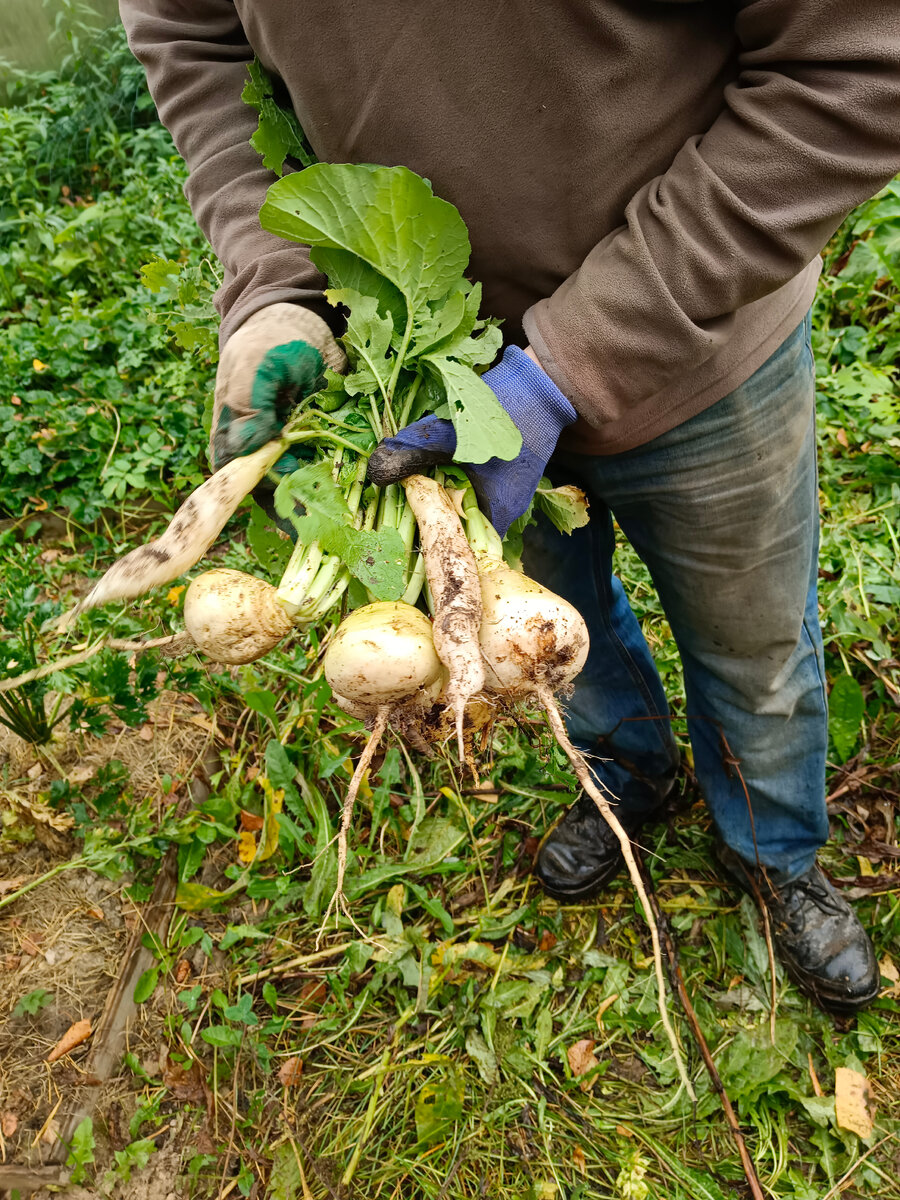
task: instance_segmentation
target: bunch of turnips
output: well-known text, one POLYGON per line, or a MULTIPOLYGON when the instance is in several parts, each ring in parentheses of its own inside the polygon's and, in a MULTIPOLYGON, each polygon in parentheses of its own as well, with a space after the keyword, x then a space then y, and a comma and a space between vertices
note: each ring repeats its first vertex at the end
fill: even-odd
MULTIPOLYGON (((478 774, 470 731, 521 700, 540 706, 582 784, 618 836, 654 941, 661 1012, 683 1079, 688 1083, 667 1011, 656 928, 627 837, 581 755, 569 741, 555 697, 573 681, 587 657, 589 633, 574 607, 517 570, 521 532, 537 508, 565 532, 587 523, 586 503, 576 488, 555 489, 541 476, 546 462, 530 447, 527 414, 513 418, 478 369, 491 365, 502 345, 497 323, 479 318, 480 288, 464 278, 471 246, 456 208, 434 196, 428 183, 404 168, 317 164, 274 183, 259 217, 265 229, 311 247, 313 261, 330 281, 325 297, 347 315, 341 342, 348 364, 341 374, 308 355, 305 366, 319 386, 305 393, 275 437, 225 464, 186 500, 160 538, 131 552, 109 569, 66 620, 100 604, 135 598, 184 574, 204 556, 242 500, 265 480, 276 483, 271 502, 296 543, 278 586, 235 570, 214 569, 194 578, 186 592, 183 621, 194 647, 217 662, 236 664, 257 660, 297 629, 331 628, 341 605, 347 614, 325 640, 323 668, 337 704, 372 730, 345 796, 338 842, 339 876, 332 903, 350 914, 342 889, 354 799, 388 725, 420 751, 455 734, 460 760, 478 774), (527 483, 527 508, 492 486, 491 465, 514 460, 527 483), (395 480, 405 454, 411 469, 404 479, 395 480), (392 449, 393 473, 385 470, 384 445, 392 449)), ((564 427, 575 415, 559 392, 543 416, 564 427)), ((512 346, 493 370, 501 377, 523 369, 524 353, 512 346)))

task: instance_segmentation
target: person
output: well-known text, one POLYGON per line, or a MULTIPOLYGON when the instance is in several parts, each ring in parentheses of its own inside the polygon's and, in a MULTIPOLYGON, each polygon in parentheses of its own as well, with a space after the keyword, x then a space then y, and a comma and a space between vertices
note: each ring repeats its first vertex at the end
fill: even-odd
MULTIPOLYGON (((822 249, 847 213, 900 170, 900 9, 877 0, 459 0, 453 3, 301 0, 120 0, 121 15, 163 120, 190 168, 186 196, 225 270, 218 296, 222 347, 211 450, 215 467, 269 439, 324 362, 340 369, 339 329, 306 250, 262 232, 257 215, 272 177, 249 142, 257 116, 240 98, 254 54, 282 87, 319 159, 406 165, 461 211, 472 240, 471 275, 483 284, 483 312, 503 319, 507 350, 485 377, 524 434, 519 459, 470 467, 470 475, 500 532, 528 505, 541 472, 583 486, 591 502, 591 524, 567 539, 539 523, 526 544, 526 569, 577 605, 588 622, 593 647, 569 708, 569 731, 620 803, 619 815, 632 836, 659 811, 674 786, 678 762, 665 696, 646 643, 612 569, 613 516, 649 568, 682 657, 696 774, 717 829, 725 869, 770 910, 778 953, 800 987, 825 1009, 853 1013, 877 995, 880 975, 868 934, 814 862, 828 831, 825 805, 826 691, 816 597, 817 501, 810 317, 822 249)), ((595 896, 622 865, 617 844, 591 803, 581 796, 543 843, 535 868, 546 890, 562 900, 595 896)), ((377 450, 383 478, 396 478, 453 451, 452 430, 426 418, 377 450)))

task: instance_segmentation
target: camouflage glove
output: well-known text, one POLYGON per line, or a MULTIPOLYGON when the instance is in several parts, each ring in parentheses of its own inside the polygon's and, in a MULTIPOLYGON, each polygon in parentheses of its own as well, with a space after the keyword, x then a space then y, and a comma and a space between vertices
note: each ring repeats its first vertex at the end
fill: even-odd
MULTIPOLYGON (((256 450, 279 434, 294 405, 316 390, 326 365, 339 372, 347 366, 345 357, 325 321, 309 309, 282 301, 258 310, 239 327, 226 344, 217 371, 209 455, 215 471, 233 459, 256 450)), ((286 453, 273 467, 278 474, 288 474, 298 466, 295 456, 286 453)))

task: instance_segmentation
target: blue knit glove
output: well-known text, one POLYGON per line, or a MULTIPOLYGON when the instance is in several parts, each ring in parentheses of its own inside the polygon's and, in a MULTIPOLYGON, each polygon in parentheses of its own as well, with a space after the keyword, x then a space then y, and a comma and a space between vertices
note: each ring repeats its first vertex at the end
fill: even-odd
MULTIPOLYGON (((499 363, 482 376, 522 434, 522 447, 517 457, 509 461, 493 458, 482 464, 462 464, 473 486, 483 510, 500 535, 504 536, 512 522, 527 510, 563 429, 577 419, 576 411, 546 373, 523 350, 509 345, 499 363)), ((435 465, 452 461, 456 446, 456 434, 451 421, 430 416, 421 419, 380 443, 369 458, 368 479, 377 485, 384 486, 435 465)))

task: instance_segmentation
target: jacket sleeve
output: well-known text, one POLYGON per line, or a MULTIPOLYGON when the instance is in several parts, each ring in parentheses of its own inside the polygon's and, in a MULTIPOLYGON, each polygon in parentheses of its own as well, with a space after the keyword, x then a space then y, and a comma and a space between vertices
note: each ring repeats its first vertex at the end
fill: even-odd
POLYGON ((603 239, 560 287, 525 313, 524 328, 543 366, 586 419, 641 402, 697 368, 729 341, 735 310, 782 287, 815 258, 848 212, 889 180, 900 167, 900 6, 877 0, 734 0, 740 74, 725 92, 722 112, 706 132, 687 141, 665 173, 647 183, 628 204, 623 225, 603 239))
POLYGON ((257 112, 240 99, 253 53, 231 0, 120 0, 120 11, 132 51, 146 69, 149 86, 163 124, 168 128, 190 171, 184 190, 196 219, 224 267, 224 281, 215 298, 221 318, 220 339, 223 346, 232 332, 256 310, 279 301, 301 303, 325 317, 329 307, 322 297, 323 279, 311 264, 307 250, 262 231, 257 215, 275 175, 263 167, 259 154, 248 144, 257 124, 257 112))

